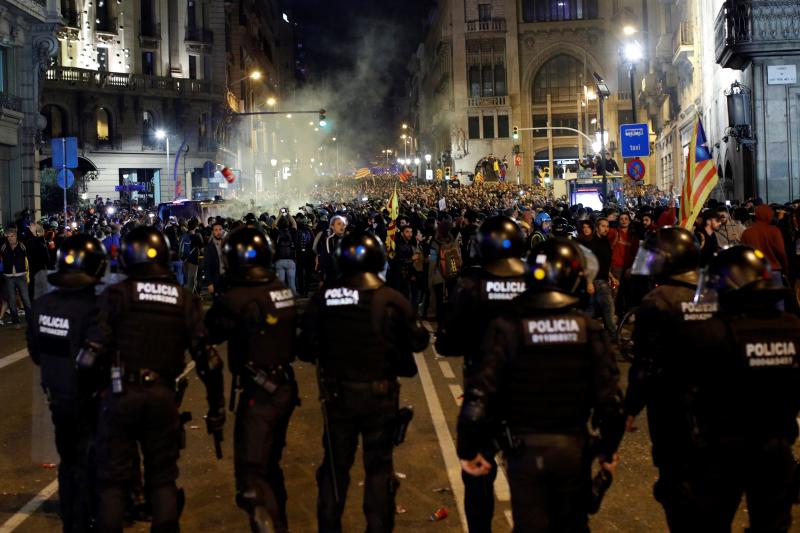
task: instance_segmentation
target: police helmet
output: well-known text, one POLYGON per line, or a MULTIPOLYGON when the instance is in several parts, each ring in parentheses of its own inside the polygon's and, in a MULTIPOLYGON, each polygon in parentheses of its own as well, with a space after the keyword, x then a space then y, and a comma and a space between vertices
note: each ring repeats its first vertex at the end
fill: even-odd
POLYGON ((386 255, 383 244, 377 236, 363 232, 358 232, 344 236, 337 247, 335 254, 335 261, 340 273, 344 276, 360 273, 371 273, 376 274, 383 271, 386 261, 386 255))
POLYGON ((716 254, 707 267, 707 283, 709 288, 716 290, 721 302, 736 296, 747 296, 750 300, 755 296, 766 296, 778 299, 784 295, 785 289, 772 279, 770 263, 761 251, 748 246, 738 245, 722 249, 716 254))
POLYGON ((235 230, 226 236, 223 246, 223 252, 226 258, 229 277, 235 282, 257 282, 268 281, 274 277, 270 270, 273 259, 273 244, 270 238, 258 228, 247 226, 235 230))
POLYGON ((477 234, 477 238, 481 257, 483 261, 484 268, 494 274, 502 276, 520 276, 524 274, 524 265, 520 258, 523 254, 524 238, 521 228, 512 218, 500 215, 491 217, 481 224, 477 234))
POLYGON ((647 236, 638 251, 632 266, 632 275, 668 277, 693 283, 696 281, 696 272, 699 266, 700 252, 699 246, 695 237, 689 230, 676 226, 663 226, 647 236))
POLYGON ((169 243, 165 235, 152 226, 137 226, 127 233, 122 242, 120 252, 120 261, 126 274, 134 278, 168 278, 172 276, 172 272, 170 268, 170 248, 169 243))
POLYGON ((551 221, 550 215, 546 212, 542 211, 535 217, 534 222, 536 228, 541 229, 543 224, 551 221))
POLYGON ((552 230, 553 235, 559 237, 567 237, 570 231, 570 226, 568 222, 565 218, 561 217, 557 217, 553 219, 552 230))
POLYGON ((541 308, 555 308, 571 306, 578 303, 588 284, 593 282, 598 270, 597 258, 587 249, 571 240, 557 237, 541 242, 535 246, 528 257, 527 285, 530 290, 538 294, 536 302, 541 308))
POLYGON ((86 234, 78 234, 64 240, 57 252, 57 272, 48 275, 48 281, 53 285, 60 288, 80 288, 90 286, 98 283, 104 274, 107 261, 106 251, 102 243, 95 238, 86 234))

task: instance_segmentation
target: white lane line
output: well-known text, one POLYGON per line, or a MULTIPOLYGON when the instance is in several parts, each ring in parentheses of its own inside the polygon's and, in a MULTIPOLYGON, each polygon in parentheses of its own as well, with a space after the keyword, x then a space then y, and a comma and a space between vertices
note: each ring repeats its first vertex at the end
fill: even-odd
POLYGON ((468 530, 464 508, 464 490, 461 478, 461 468, 452 436, 450 431, 430 373, 426 362, 424 354, 414 353, 420 379, 431 416, 437 438, 445 464, 448 477, 464 532, 468 530))
POLYGON ((509 508, 509 510, 505 510, 504 513, 506 519, 510 527, 513 529, 513 521, 512 512, 509 508))
POLYGON ((58 481, 54 480, 35 496, 30 500, 16 513, 3 524, 0 528, 0 533, 10 533, 20 526, 26 520, 47 500, 57 492, 58 488, 58 481))
POLYGON ((23 349, 4 357, 0 361, 0 369, 4 368, 27 357, 29 352, 25 349, 23 349))
POLYGON ((447 361, 439 361, 439 365, 443 375, 447 379, 455 379, 455 375, 449 362, 447 361))
POLYGON ((463 397, 463 390, 460 385, 456 384, 448 384, 449 388, 456 404, 460 407, 462 403, 463 397))

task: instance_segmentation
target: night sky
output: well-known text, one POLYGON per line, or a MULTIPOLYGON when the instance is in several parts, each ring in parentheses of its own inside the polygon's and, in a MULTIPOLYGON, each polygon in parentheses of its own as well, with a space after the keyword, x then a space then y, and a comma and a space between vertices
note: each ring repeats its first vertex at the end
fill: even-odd
MULTIPOLYGON (((294 17, 301 25, 306 44, 309 84, 326 86, 338 94, 346 93, 351 96, 329 104, 329 114, 338 121, 337 130, 351 132, 355 138, 360 132, 371 145, 381 145, 399 135, 395 130, 405 117, 395 115, 394 97, 404 95, 407 65, 416 48, 424 37, 424 20, 436 2, 432 0, 292 0, 294 17)), ((364 150, 375 148, 364 144, 364 150)))

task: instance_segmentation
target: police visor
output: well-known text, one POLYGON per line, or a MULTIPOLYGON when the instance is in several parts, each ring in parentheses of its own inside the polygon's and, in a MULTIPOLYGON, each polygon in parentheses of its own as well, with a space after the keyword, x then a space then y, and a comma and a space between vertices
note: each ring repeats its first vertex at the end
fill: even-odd
POLYGON ((668 259, 667 255, 663 252, 659 250, 652 250, 645 247, 641 246, 638 251, 633 263, 631 271, 632 275, 649 276, 653 276, 661 274, 668 259))

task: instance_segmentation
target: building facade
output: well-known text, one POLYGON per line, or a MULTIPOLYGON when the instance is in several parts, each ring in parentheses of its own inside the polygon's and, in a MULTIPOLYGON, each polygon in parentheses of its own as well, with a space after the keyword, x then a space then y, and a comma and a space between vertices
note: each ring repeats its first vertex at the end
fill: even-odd
POLYGON ((58 48, 55 34, 60 18, 58 0, 2 0, 0 4, 0 224, 12 221, 16 213, 26 208, 36 213, 40 208, 39 152, 41 123, 39 113, 39 102, 42 78, 50 57, 58 48))
POLYGON ((48 139, 75 135, 79 142, 79 170, 84 198, 100 197, 149 204, 185 197, 212 197, 218 195, 245 197, 255 191, 257 174, 253 154, 259 152, 249 123, 234 113, 257 108, 256 101, 266 101, 267 95, 276 95, 284 83, 278 38, 279 10, 272 2, 205 0, 125 0, 114 2, 91 0, 60 0, 63 24, 58 34, 59 53, 46 72, 40 112, 45 119, 43 152, 49 151, 48 139), (216 172, 224 166, 234 169, 237 181, 230 185, 216 172))
POLYGON ((540 0, 446 0, 429 16, 427 37, 416 53, 419 68, 416 107, 412 114, 419 123, 421 147, 452 163, 453 172, 473 173, 479 161, 490 156, 509 161, 512 179, 530 183, 534 169, 562 168, 589 154, 599 128, 598 105, 592 73, 601 74, 612 90, 612 95, 604 104, 609 157, 618 158, 618 125, 632 120, 632 110, 628 68, 620 54, 624 44, 622 29, 642 17, 640 1, 571 0, 557 3, 540 0), (513 126, 521 128, 520 139, 512 139, 513 126), (514 166, 514 156, 518 151, 520 166, 514 166))

